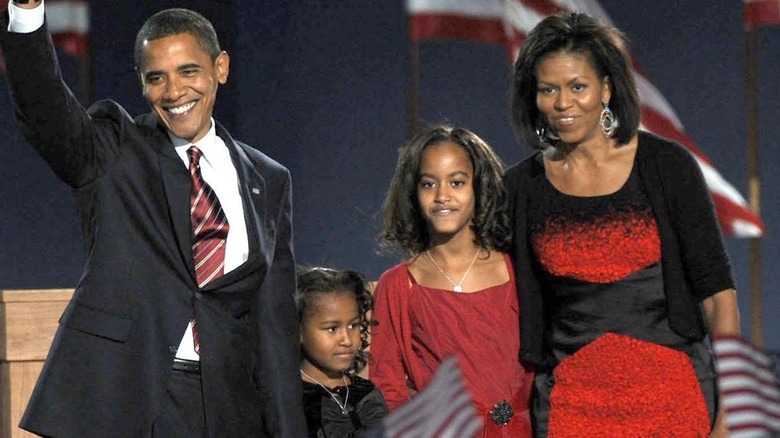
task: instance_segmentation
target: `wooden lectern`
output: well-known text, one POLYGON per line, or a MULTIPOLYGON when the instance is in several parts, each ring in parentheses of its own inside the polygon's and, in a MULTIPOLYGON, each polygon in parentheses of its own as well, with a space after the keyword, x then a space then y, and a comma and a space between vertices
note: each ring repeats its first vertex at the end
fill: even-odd
POLYGON ((0 290, 0 438, 34 437, 34 435, 20 429, 18 425, 47 355, 61 316, 72 295, 72 289, 52 289, 50 290, 0 290))

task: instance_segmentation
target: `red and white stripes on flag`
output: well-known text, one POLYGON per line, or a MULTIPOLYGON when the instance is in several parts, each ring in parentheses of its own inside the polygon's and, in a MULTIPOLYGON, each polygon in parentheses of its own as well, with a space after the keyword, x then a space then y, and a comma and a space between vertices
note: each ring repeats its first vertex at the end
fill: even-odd
MULTIPOLYGON (((88 55, 88 39, 90 19, 88 0, 46 0, 45 10, 47 25, 56 45, 70 55, 85 59, 88 55)), ((3 9, 7 8, 8 0, 0 0, 3 9)), ((0 71, 3 70, 2 58, 0 58, 0 71)))
POLYGON ((456 358, 452 356, 443 361, 430 383, 419 393, 383 419, 384 438, 429 438, 472 437, 483 427, 482 421, 465 386, 456 358))
POLYGON ((761 26, 776 25, 780 25, 780 0, 744 0, 744 12, 745 24, 748 29, 761 26))
POLYGON ((77 57, 84 58, 88 56, 88 39, 90 19, 88 2, 84 0, 46 0, 45 7, 47 24, 56 45, 60 47, 66 52, 77 57))
POLYGON ((716 367, 718 375, 721 398, 726 414, 725 418, 732 438, 767 437, 780 432, 780 384, 777 376, 773 371, 773 361, 767 354, 755 348, 743 338, 731 336, 722 336, 714 339, 713 346, 716 357, 716 367))
MULTIPOLYGON (((597 1, 593 0, 407 0, 406 7, 409 17, 410 37, 415 40, 435 38, 455 38, 492 44, 505 44, 513 61, 528 32, 546 16, 570 10, 586 13, 612 25, 611 19, 597 1)), ((702 170, 711 193, 724 235, 738 237, 758 237, 763 234, 764 226, 760 218, 751 211, 745 199, 718 171, 687 135, 680 120, 666 99, 645 76, 634 60, 634 73, 641 104, 641 128, 679 142, 687 147, 696 158, 702 170)), ((776 2, 780 0, 763 0, 776 2)))

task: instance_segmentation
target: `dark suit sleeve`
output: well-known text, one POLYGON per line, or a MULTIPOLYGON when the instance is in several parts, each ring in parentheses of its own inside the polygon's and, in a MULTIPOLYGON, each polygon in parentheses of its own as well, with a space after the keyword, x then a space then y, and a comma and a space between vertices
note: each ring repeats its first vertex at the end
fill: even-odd
POLYGON ((105 163, 112 161, 117 151, 117 129, 115 125, 95 122, 75 97, 65 83, 61 75, 53 44, 45 24, 41 28, 31 33, 12 33, 4 30, 0 31, 5 58, 7 79, 17 118, 22 125, 24 135, 37 151, 60 178, 72 187, 83 186, 96 177, 105 163))
POLYGON ((266 360, 271 361, 265 368, 268 375, 263 377, 269 385, 270 397, 273 401, 275 412, 267 412, 266 421, 278 422, 272 429, 274 436, 283 437, 303 437, 306 433, 302 404, 303 399, 299 372, 300 362, 299 334, 294 296, 296 286, 295 263, 293 252, 292 225, 292 201, 290 173, 285 170, 284 186, 281 190, 279 214, 276 220, 276 241, 273 262, 262 286, 260 306, 272 306, 273 321, 260 321, 264 348, 270 345, 277 345, 278 351, 262 351, 266 360))

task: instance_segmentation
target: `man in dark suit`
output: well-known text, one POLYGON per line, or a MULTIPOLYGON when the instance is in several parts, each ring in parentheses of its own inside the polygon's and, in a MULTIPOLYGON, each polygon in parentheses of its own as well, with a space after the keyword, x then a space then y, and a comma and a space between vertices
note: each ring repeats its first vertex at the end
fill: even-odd
POLYGON ((296 437, 305 435, 299 375, 299 342, 293 296, 295 278, 291 231, 291 200, 289 171, 267 156, 235 139, 211 117, 218 86, 227 82, 229 55, 220 49, 212 24, 200 15, 185 9, 165 10, 148 19, 136 40, 136 66, 152 113, 133 119, 114 101, 100 101, 85 111, 62 82, 39 0, 14 0, 0 20, 0 41, 5 51, 8 81, 25 136, 59 177, 72 188, 78 205, 88 257, 85 269, 67 308, 20 427, 44 436, 67 437, 249 437, 296 437))

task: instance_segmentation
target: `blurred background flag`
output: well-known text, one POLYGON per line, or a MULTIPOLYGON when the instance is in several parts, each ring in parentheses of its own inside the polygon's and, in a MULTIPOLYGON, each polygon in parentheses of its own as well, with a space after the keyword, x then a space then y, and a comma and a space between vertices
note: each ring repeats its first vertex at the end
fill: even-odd
POLYGON ((383 438, 418 438, 473 437, 482 427, 482 421, 465 386, 456 358, 451 356, 443 361, 431 381, 425 388, 396 410, 383 419, 383 438))
POLYGON ((716 366, 722 400, 726 413, 726 421, 729 427, 731 438, 744 438, 777 436, 780 432, 780 387, 776 364, 777 359, 758 349, 741 337, 722 336, 714 338, 713 347, 716 357, 716 366))
POLYGON ((87 1, 81 0, 46 0, 46 10, 47 22, 55 43, 59 47, 66 52, 74 56, 85 59, 88 55, 89 10, 87 1))
MULTIPOLYGON (((65 52, 78 58, 88 58, 89 12, 88 2, 84 0, 46 0, 46 20, 53 39, 56 45, 65 52)), ((8 0, 0 0, 3 10, 7 8, 8 0)), ((3 67, 2 61, 0 57, 0 71, 3 67)))
MULTIPOLYGON (((611 19, 597 1, 587 0, 407 0, 406 9, 409 20, 409 31, 412 44, 412 89, 410 99, 410 131, 416 131, 416 124, 419 117, 419 65, 419 55, 416 51, 417 41, 436 38, 453 38, 492 44, 506 45, 511 60, 515 59, 519 48, 529 31, 546 16, 566 11, 578 11, 587 13, 606 23, 612 24, 611 19)), ((634 72, 640 98, 642 114, 641 122, 642 128, 682 143, 693 153, 702 169, 713 199, 724 235, 738 237, 758 237, 763 234, 764 226, 759 216, 752 211, 744 197, 727 181, 723 178, 707 157, 686 134, 680 120, 666 99, 645 76, 638 64, 634 61, 634 72)), ((775 4, 780 0, 772 0, 775 4)))
POLYGON ((780 25, 780 0, 744 0, 744 9, 745 23, 746 27, 751 28, 762 26, 775 25, 780 25))

